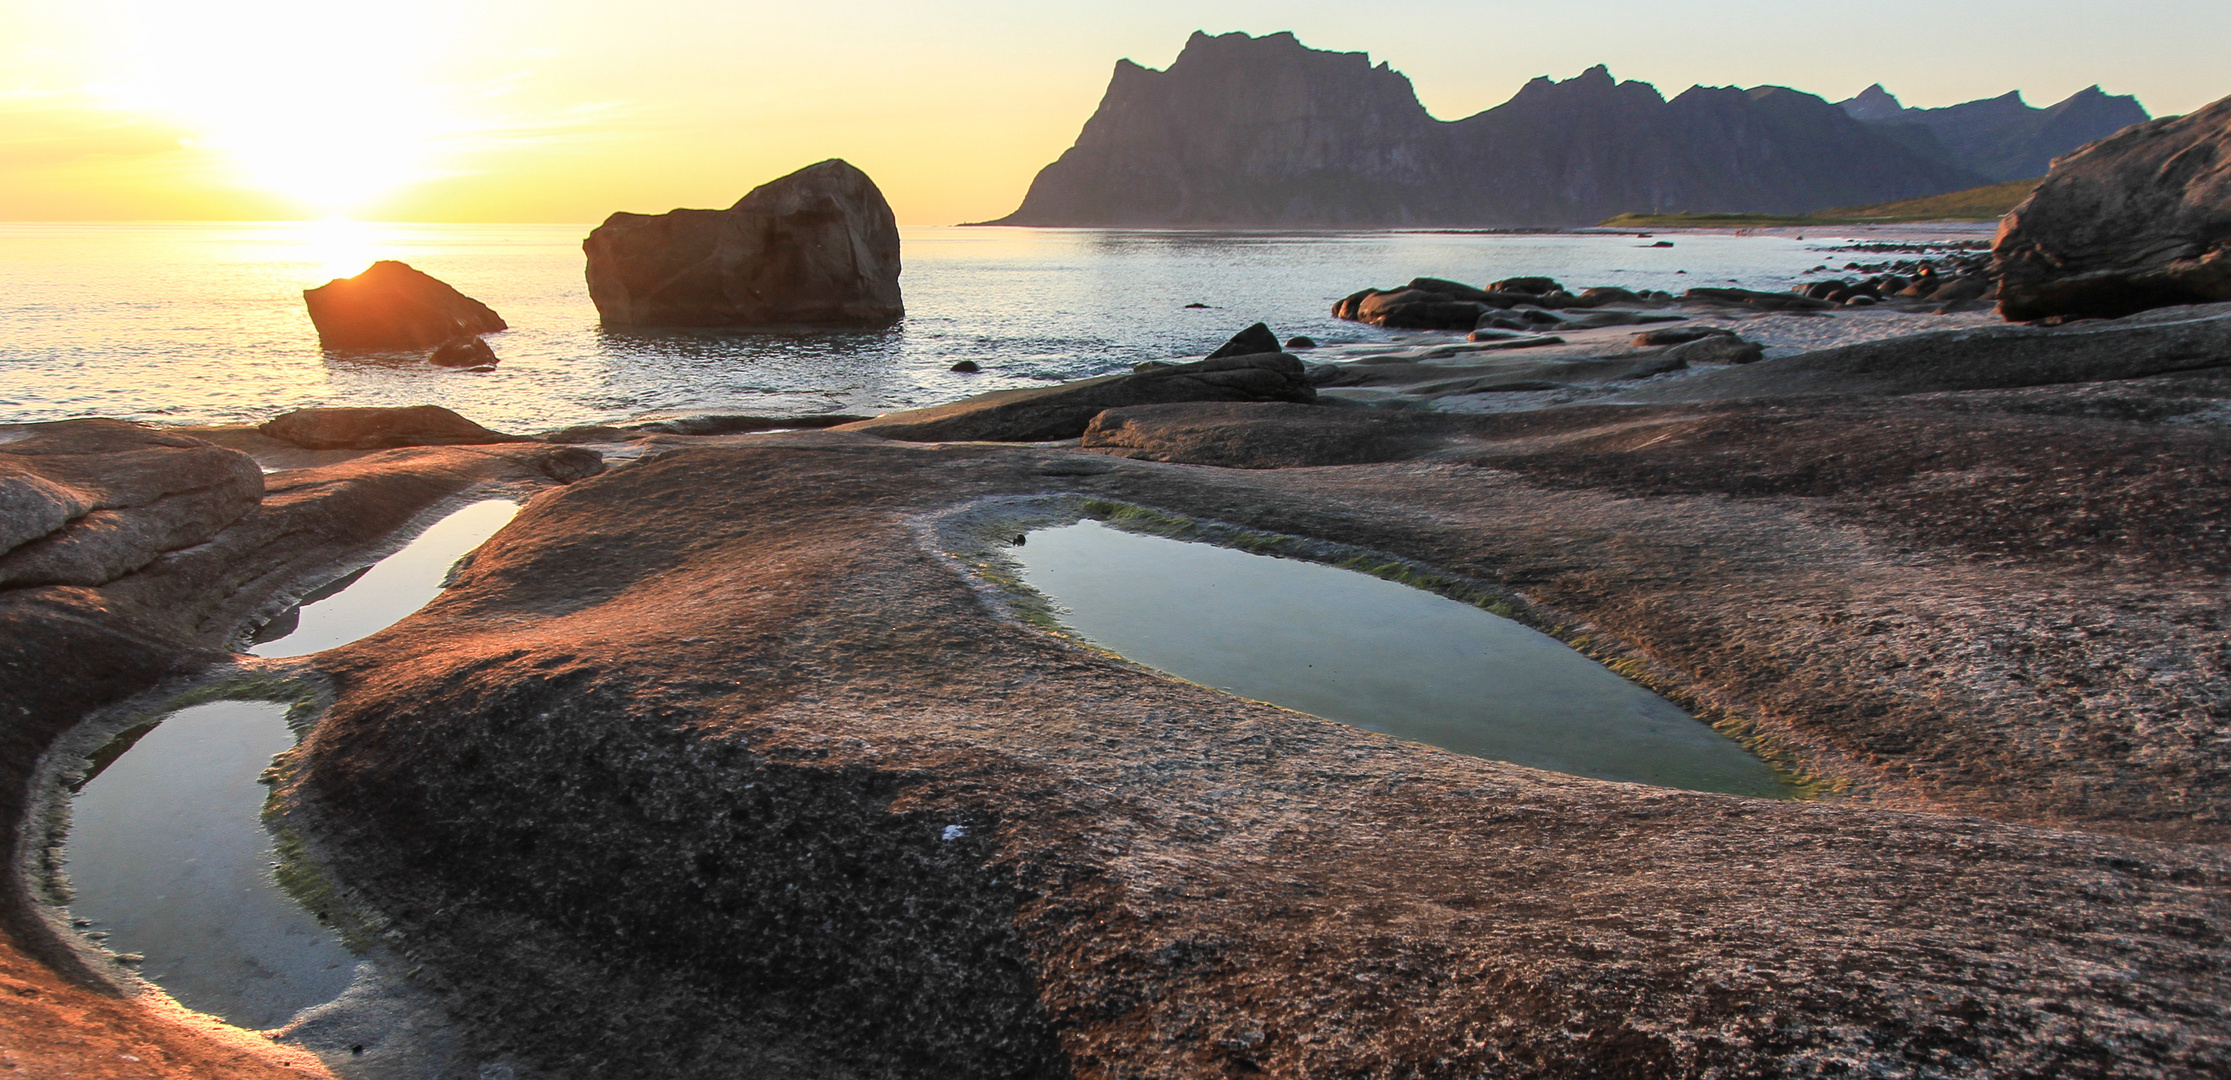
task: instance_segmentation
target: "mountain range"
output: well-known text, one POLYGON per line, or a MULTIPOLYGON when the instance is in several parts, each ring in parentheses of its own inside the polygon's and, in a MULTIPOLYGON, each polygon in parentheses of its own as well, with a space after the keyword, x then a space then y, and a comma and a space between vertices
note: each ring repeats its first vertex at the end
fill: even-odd
POLYGON ((2088 130, 2130 99, 2081 94, 2049 110, 2032 110, 2010 94, 2016 113, 1988 101, 1942 110, 1906 110, 1878 87, 1841 105, 1785 87, 1693 87, 1668 101, 1649 83, 1616 80, 1602 65, 1562 81, 1537 77, 1503 105, 1456 121, 1441 121, 1425 111, 1407 77, 1362 53, 1312 50, 1290 34, 1196 33, 1166 71, 1119 60, 1104 98, 1070 149, 1039 173, 1018 210, 990 224, 1045 226, 1231 227, 1519 227, 1584 225, 1621 212, 1739 212, 1785 214, 1938 194, 1987 183, 2009 164, 2088 130))
POLYGON ((2026 105, 2019 92, 1936 109, 1908 109, 1878 83, 1838 105, 1846 113, 1928 157, 1970 170, 1990 180, 2000 182, 2044 176, 2053 158, 2151 118, 2133 96, 2109 95, 2095 84, 2046 109, 2026 105))

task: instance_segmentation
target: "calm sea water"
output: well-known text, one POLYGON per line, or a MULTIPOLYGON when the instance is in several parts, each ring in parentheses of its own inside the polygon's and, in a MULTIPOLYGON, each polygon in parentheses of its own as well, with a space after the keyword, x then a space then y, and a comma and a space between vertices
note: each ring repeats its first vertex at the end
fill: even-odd
POLYGON ((890 331, 863 333, 610 332, 600 329, 583 280, 583 225, 195 224, 0 224, 0 423, 101 415, 180 423, 259 421, 299 406, 441 404, 495 427, 526 431, 679 412, 871 412, 936 403, 975 392, 1106 373, 1144 360, 1202 355, 1251 322, 1333 343, 1399 336, 1329 319, 1329 304, 1352 291, 1428 275, 1477 282, 1524 274, 1550 274, 1576 287, 1602 284, 1675 290, 1703 284, 1785 285, 1819 262, 1841 262, 1836 239, 1682 235, 1667 249, 1630 236, 1341 233, 1287 234, 949 228, 904 229, 906 322, 890 331), (514 328, 489 339, 503 361, 493 372, 442 371, 415 359, 371 360, 321 352, 299 292, 383 258, 401 259, 492 305, 514 328), (985 368, 973 377, 947 370, 964 358, 985 368))

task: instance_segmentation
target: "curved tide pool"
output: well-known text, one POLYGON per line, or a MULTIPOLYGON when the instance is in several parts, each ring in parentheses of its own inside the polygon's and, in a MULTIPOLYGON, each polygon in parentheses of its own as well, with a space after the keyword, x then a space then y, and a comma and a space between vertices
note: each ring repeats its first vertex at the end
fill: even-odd
POLYGON ((1704 791, 1787 798, 1799 794, 1787 777, 1674 704, 1533 629, 1467 604, 1355 571, 1124 531, 1090 519, 1028 533, 1025 543, 1008 551, 1025 583, 1053 601, 1058 619, 1081 637, 1135 661, 1220 690, 1451 751, 1575 775, 1704 791))

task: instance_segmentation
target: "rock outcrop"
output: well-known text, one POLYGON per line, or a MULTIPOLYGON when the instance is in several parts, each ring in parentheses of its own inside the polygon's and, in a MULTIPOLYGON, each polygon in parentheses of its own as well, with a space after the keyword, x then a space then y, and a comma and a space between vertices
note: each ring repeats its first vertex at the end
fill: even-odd
POLYGON ((43 585, 99 586, 145 566, 168 553, 200 544, 256 507, 264 492, 263 474, 250 456, 204 442, 117 420, 88 419, 30 425, 23 437, 0 442, 0 587, 43 585))
POLYGON ((1906 108, 1879 84, 1839 104, 1840 109, 1924 155, 1995 181, 2026 180, 2044 175, 2054 159, 2151 117, 2133 96, 2105 94, 2097 85, 2079 91, 2055 105, 2038 109, 2025 104, 2019 92, 1935 109, 1906 108))
POLYGON ((2155 307, 2231 300, 2231 97, 2189 115, 2143 123, 2059 161, 2039 189, 2003 219, 1993 251, 2001 311, 2008 319, 2116 317, 2155 307))
POLYGON ((382 260, 355 277, 337 279, 302 294, 323 348, 342 350, 429 350, 460 339, 508 329, 505 321, 486 305, 466 296, 454 288, 399 261, 382 260))
POLYGON ((1166 72, 1119 60, 1105 96, 1071 148, 1038 174, 1020 208, 993 224, 1048 226, 1238 226, 1577 225, 1625 212, 1724 211, 1791 213, 1929 195, 1973 187, 1982 177, 1918 153, 1815 96, 1783 88, 1692 88, 1669 102, 1647 83, 1617 81, 1601 66, 1562 82, 1536 78, 1503 106, 1448 123, 1424 110, 1405 76, 1363 55, 1307 49, 1291 35, 1196 34, 1166 72))
POLYGON ((290 411, 259 426, 262 434, 310 450, 372 450, 411 446, 466 445, 526 441, 526 437, 497 433, 448 409, 431 405, 404 407, 351 407, 309 408, 290 411))
POLYGON ((1148 363, 1129 373, 1068 382, 1054 386, 990 392, 940 406, 892 413, 836 428, 907 441, 1042 441, 1080 437, 1098 412, 1121 406, 1194 401, 1280 401, 1308 403, 1317 399, 1302 362, 1289 354, 1273 353, 1218 357, 1184 364, 1148 363))
POLYGON ((659 216, 615 212, 584 241, 589 291, 604 325, 619 327, 696 326, 758 327, 787 325, 885 328, 902 319, 900 238, 892 210, 870 177, 850 164, 832 158, 757 187, 727 210, 679 209, 659 216))

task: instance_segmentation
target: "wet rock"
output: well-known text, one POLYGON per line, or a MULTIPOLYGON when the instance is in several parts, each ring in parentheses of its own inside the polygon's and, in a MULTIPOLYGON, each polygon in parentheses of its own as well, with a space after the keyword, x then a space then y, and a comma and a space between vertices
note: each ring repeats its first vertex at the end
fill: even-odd
POLYGON ((1509 278, 1494 282, 1487 286, 1488 291, 1532 294, 1551 294, 1565 291, 1564 287, 1554 279, 1540 276, 1509 278))
POLYGON ((98 586, 145 566, 167 553, 200 544, 254 509, 264 494, 263 474, 252 458, 242 453, 122 421, 89 418, 20 427, 23 437, 0 442, 0 588, 39 585, 98 586))
POLYGON ((1766 292, 1737 288, 1700 287, 1687 290, 1682 296, 1685 301, 1694 302, 1742 305, 1768 311, 1790 311, 1823 310, 1836 306, 1829 302, 1791 293, 1766 292))
POLYGON ((1406 289, 1390 292, 1376 292, 1363 298, 1354 308, 1354 320, 1393 329, 1470 329, 1490 307, 1482 302, 1453 299, 1446 294, 1415 289, 1406 289))
POLYGON ((1818 351, 1695 376, 1676 385, 1637 393, 1641 400, 1709 400, 1822 394, 1883 395, 2008 388, 2129 379, 2224 366, 2231 353, 2231 303, 2163 309, 2123 319, 2086 321, 2062 327, 2004 325, 1912 335, 1818 351))
POLYGON ((2048 317, 2114 317, 2158 307, 2231 300, 2231 97, 2189 115, 2134 125, 2057 161, 2043 184, 2003 219, 1993 250, 1994 270, 2001 283, 2000 310, 2011 321, 2048 317))
POLYGON ((498 358, 486 341, 478 337, 466 337, 451 340, 437 347, 429 357, 429 362, 437 366, 457 368, 493 366, 498 362, 498 358))
POLYGON ((523 441, 526 437, 497 433, 440 406, 425 405, 409 407, 347 407, 298 409, 258 426, 262 434, 308 449, 374 450, 400 447, 484 444, 523 441))
POLYGON ((484 304, 463 295, 454 288, 399 261, 382 260, 355 277, 338 279, 302 293, 323 348, 346 350, 430 350, 451 341, 507 329, 505 321, 484 304))
POLYGON ((1718 365, 1737 365, 1754 363, 1764 358, 1764 348, 1761 344, 1743 339, 1731 334, 1712 334, 1675 346, 1668 351, 1667 356, 1677 358, 1689 364, 1718 365))
POLYGON ((980 373, 982 369, 980 365, 970 360, 962 360, 950 366, 949 371, 960 373, 980 373))
POLYGON ((1227 357, 1277 353, 1282 351, 1278 340, 1266 324, 1258 322, 1246 328, 1210 354, 1207 359, 1219 359, 1227 357))
POLYGON ((892 211, 873 181, 847 162, 831 159, 762 185, 726 210, 677 210, 658 216, 616 212, 584 241, 589 291, 605 326, 756 326, 789 325, 886 327, 902 319, 900 238, 892 211))
POLYGON ((1274 353, 1209 359, 1185 364, 1144 364, 1131 373, 1065 383, 1055 386, 991 392, 941 406, 889 414, 838 428, 909 441, 989 440, 994 441, 1039 441, 1079 437, 1097 412, 1113 407, 1181 401, 1284 401, 1306 403, 1316 400, 1302 362, 1288 354, 1274 353))
POLYGON ((1716 335, 1733 335, 1734 331, 1722 327, 1706 326, 1682 326, 1648 331, 1638 334, 1631 339, 1632 344, 1645 347, 1677 345, 1716 335))
POLYGON ((623 441, 638 433, 610 425, 575 425, 542 433, 537 436, 541 441, 558 444, 572 444, 618 442, 623 441))
POLYGON ((1614 287, 1592 287, 1579 294, 1574 306, 1594 308, 1614 304, 1635 306, 1646 305, 1652 302, 1642 295, 1625 289, 1614 287))
MULTIPOLYGON (((1608 358, 1540 359, 1500 356, 1470 364, 1406 360, 1321 366, 1311 374, 1319 387, 1401 387, 1406 394, 1428 397, 1554 389, 1570 386, 1601 385, 1646 378, 1686 367, 1683 359, 1662 353, 1608 358)), ((1519 347, 1559 343, 1559 338, 1515 339, 1508 344, 1519 347)))
POLYGON ((1285 344, 1286 350, 1307 349, 1315 349, 1319 344, 1312 338, 1305 335, 1296 335, 1288 340, 1285 344))

